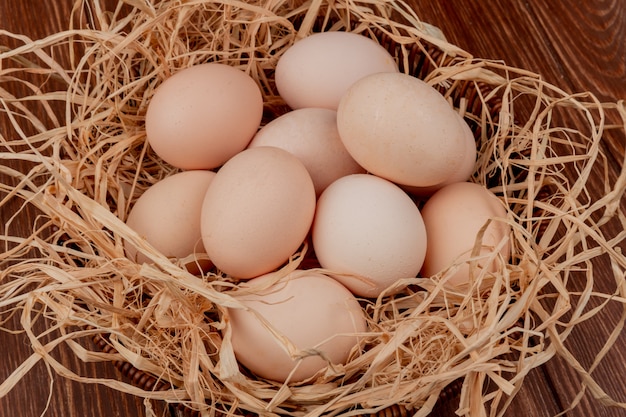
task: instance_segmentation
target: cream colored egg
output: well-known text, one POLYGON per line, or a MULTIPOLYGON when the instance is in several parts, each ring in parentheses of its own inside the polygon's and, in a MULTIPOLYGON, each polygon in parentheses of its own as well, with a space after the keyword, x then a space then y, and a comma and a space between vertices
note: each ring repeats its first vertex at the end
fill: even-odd
POLYGON ((297 270, 271 286, 264 285, 262 281, 269 281, 268 276, 256 278, 245 283, 265 290, 236 296, 248 310, 232 308, 228 309, 232 336, 233 350, 238 361, 260 377, 282 382, 299 382, 312 377, 330 364, 340 365, 346 362, 350 354, 358 345, 360 337, 367 329, 364 312, 355 297, 344 287, 333 279, 319 273, 297 270), (275 338, 257 314, 294 347, 293 356, 288 354, 284 345, 275 338))
POLYGON ((506 261, 510 258, 509 227, 503 220, 507 217, 504 205, 495 195, 482 185, 469 182, 461 182, 445 186, 432 195, 424 205, 421 211, 428 236, 428 246, 424 263, 421 273, 424 277, 430 277, 450 267, 455 269, 447 283, 451 286, 461 286, 469 283, 472 275, 477 276, 485 267, 488 272, 496 271, 498 263, 492 260, 499 249, 499 255, 506 261), (467 261, 471 256, 480 231, 487 223, 489 219, 493 219, 486 228, 482 237, 475 270, 471 270, 467 261))
POLYGON ((231 157, 246 147, 260 126, 263 109, 263 101, 261 92, 255 81, 243 71, 225 64, 209 63, 194 66, 180 70, 163 82, 157 89, 148 106, 146 117, 146 133, 149 144, 160 157, 170 164, 182 169, 212 169, 220 166, 231 157))
MULTIPOLYGON (((148 243, 167 257, 176 258, 184 258, 195 253, 205 253, 200 232, 200 221, 201 209, 205 194, 215 175, 213 171, 195 170, 178 173, 168 177, 156 183, 145 191, 137 200, 128 215, 126 224, 148 243)), ((129 241, 124 242, 127 257, 140 263, 146 262, 149 258, 138 252, 137 248, 129 241)))
POLYGON ((202 238, 207 253, 217 268, 226 273, 237 278, 246 279, 264 274, 278 267, 294 254, 306 238, 314 216, 316 196, 312 180, 305 167, 299 159, 285 150, 274 147, 257 147, 244 150, 236 155, 220 168, 207 191, 202 208, 201 221, 202 238))
POLYGON ((351 86, 340 102, 337 118, 338 130, 345 147, 355 160, 369 172, 399 184, 420 187, 432 186, 446 181, 458 171, 466 152, 466 132, 457 119, 458 115, 439 92, 421 80, 402 73, 378 73, 363 78, 351 86))
POLYGON ((374 40, 363 35, 347 32, 333 31, 313 34, 294 43, 280 58, 276 66, 275 79, 279 94, 292 109, 311 107, 320 107, 336 110, 342 96, 350 86, 359 79, 367 75, 379 72, 398 72, 398 68, 393 56, 374 40))
POLYGON ((358 165, 346 150, 338 134, 336 122, 336 111, 322 108, 301 108, 287 113, 273 120, 263 127, 255 136, 248 147, 267 146, 274 146, 288 151, 300 159, 308 170, 318 195, 333 181, 343 176, 356 173, 365 173, 364 169, 358 165))
POLYGON ((356 295, 375 298, 399 279, 416 277, 422 265, 426 251, 427 240, 425 228, 420 212, 409 196, 397 186, 389 181, 370 174, 354 174, 339 179, 330 185, 320 196, 312 229, 312 241, 317 258, 322 267, 333 271, 333 277, 340 281, 356 295))
POLYGON ((474 171, 477 157, 477 151, 476 140, 473 133, 468 125, 462 117, 456 113, 465 133, 465 152, 461 164, 455 172, 444 182, 430 187, 418 187, 402 186, 403 189, 412 195, 421 198, 426 198, 432 195, 433 193, 447 185, 458 182, 464 182, 468 181, 474 171))

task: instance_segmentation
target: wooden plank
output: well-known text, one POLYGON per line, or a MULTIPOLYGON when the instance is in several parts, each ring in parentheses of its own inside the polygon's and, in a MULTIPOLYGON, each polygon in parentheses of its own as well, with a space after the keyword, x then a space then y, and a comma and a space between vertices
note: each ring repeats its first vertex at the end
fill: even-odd
MULTIPOLYGON (((78 383, 63 378, 50 371, 40 362, 22 379, 6 397, 0 399, 0 417, 21 416, 26 417, 47 416, 82 417, 86 415, 101 416, 146 416, 143 400, 100 385, 78 383)), ((25 338, 0 332, 0 343, 4 357, 0 366, 0 382, 4 381, 20 364, 28 358, 30 351, 25 338)), ((119 380, 123 377, 114 367, 103 364, 86 364, 77 359, 69 349, 61 348, 53 355, 62 363, 67 365, 81 375, 119 380)), ((163 403, 154 403, 154 410, 161 417, 167 408, 163 403)), ((19 323, 15 323, 12 327, 17 328, 19 323)))

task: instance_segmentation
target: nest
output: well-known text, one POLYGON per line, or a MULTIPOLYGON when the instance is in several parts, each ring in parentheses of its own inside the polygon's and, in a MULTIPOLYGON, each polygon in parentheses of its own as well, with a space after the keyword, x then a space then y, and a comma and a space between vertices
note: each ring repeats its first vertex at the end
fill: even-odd
MULTIPOLYGON (((606 405, 618 405, 593 380, 564 343, 576 325, 598 314, 606 305, 617 302, 626 313, 626 259, 620 250, 626 235, 606 232, 611 223, 623 232, 626 222, 622 200, 626 182, 623 160, 618 177, 610 176, 611 157, 603 150, 602 137, 609 130, 624 139, 626 112, 623 103, 601 103, 590 93, 570 94, 545 82, 539 76, 498 62, 477 59, 449 42, 401 1, 189 1, 126 1, 105 13, 97 1, 77 0, 74 11, 77 26, 38 41, 10 34, 21 46, 0 53, 0 113, 14 130, 1 133, 0 207, 5 215, 0 258, 0 317, 4 327, 17 314, 22 328, 5 330, 26 332, 33 349, 33 356, 0 385, 0 394, 12 389, 25 371, 41 360, 63 377, 102 384, 143 397, 176 403, 207 417, 216 413, 303 416, 371 414, 393 406, 420 416, 427 415, 447 386, 461 382, 459 415, 481 415, 487 407, 502 414, 531 370, 558 355, 579 372, 588 390, 606 405), (149 100, 160 83, 178 70, 204 62, 222 62, 241 69, 257 80, 265 99, 265 122, 287 111, 273 83, 273 70, 279 57, 293 42, 315 31, 350 30, 375 39, 396 56, 400 69, 438 88, 474 129, 480 156, 471 180, 485 185, 506 203, 513 253, 511 260, 499 260, 498 272, 476 278, 468 292, 452 291, 445 286, 447 271, 432 277, 409 277, 397 283, 399 293, 363 301, 370 332, 345 366, 331 369, 302 384, 281 384, 256 378, 237 364, 225 331, 224 309, 240 306, 233 296, 239 283, 218 271, 192 275, 185 266, 200 259, 168 259, 143 242, 124 222, 134 202, 150 185, 177 171, 154 155, 145 140, 144 117, 149 100), (54 358, 53 351, 64 343, 82 360, 120 363, 153 381, 138 383, 83 377, 54 358), (610 291, 599 291, 593 265, 607 262, 614 275, 601 278, 615 283, 610 291), (140 265, 124 257, 123 240, 132 240, 151 261, 140 265), (19 222, 28 222, 33 232, 26 236, 14 232, 19 222)), ((614 342, 626 319, 623 313, 593 364, 601 360, 614 342)), ((302 265, 305 247, 275 274, 283 275, 302 265)))

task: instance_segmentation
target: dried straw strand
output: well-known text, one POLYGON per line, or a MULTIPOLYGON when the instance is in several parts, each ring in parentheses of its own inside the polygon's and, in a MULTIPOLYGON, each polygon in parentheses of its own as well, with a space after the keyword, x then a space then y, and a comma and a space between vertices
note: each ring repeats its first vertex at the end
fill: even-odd
MULTIPOLYGON (((0 135, 0 210, 18 209, 4 221, 0 259, 0 324, 18 315, 34 352, 0 387, 0 396, 6 395, 32 366, 43 360, 52 372, 85 383, 98 383, 142 397, 177 403, 208 417, 216 413, 308 416, 369 414, 395 407, 420 416, 428 415, 442 392, 456 381, 462 381, 458 415, 503 415, 529 371, 559 354, 580 374, 585 389, 606 405, 626 407, 608 396, 590 375, 613 345, 626 320, 626 262, 622 253, 626 232, 609 234, 610 225, 626 226, 623 199, 626 182, 625 160, 617 178, 609 177, 609 161, 602 147, 606 132, 624 136, 626 121, 625 103, 601 103, 590 93, 571 94, 543 81, 538 75, 493 61, 477 59, 446 41, 440 31, 424 22, 402 1, 351 0, 323 1, 260 0, 124 1, 111 13, 102 10, 98 1, 77 0, 73 12, 83 24, 39 40, 2 32, 22 43, 17 49, 0 49, 0 113, 14 130, 0 135), (448 270, 434 277, 408 277, 397 284, 403 292, 363 302, 370 326, 359 350, 344 367, 331 367, 308 384, 283 385, 255 378, 237 365, 230 343, 226 309, 242 307, 232 295, 240 289, 235 281, 217 271, 194 277, 183 266, 188 260, 167 259, 123 224, 129 210, 143 190, 176 171, 159 160, 146 145, 143 121, 148 102, 158 84, 178 70, 201 62, 218 61, 243 69, 260 84, 270 116, 286 111, 271 77, 278 58, 297 39, 317 30, 350 30, 379 40, 396 55, 401 68, 435 85, 475 129, 480 156, 472 180, 489 186, 508 207, 506 219, 492 219, 510 224, 514 255, 511 261, 495 258, 499 272, 477 276, 468 292, 452 291, 445 286, 448 270), (121 381, 80 376, 50 355, 59 345, 67 345, 83 361, 119 361, 155 378, 162 389, 141 387, 121 381), (566 345, 576 326, 600 314, 607 305, 618 303, 624 311, 591 365, 585 369, 566 345), (609 261, 615 286, 604 293, 597 288, 596 262, 609 261), (133 241, 152 264, 139 265, 124 257, 123 240, 133 241), (14 234, 12 225, 29 218, 29 212, 37 212, 29 236, 14 234), (87 342, 100 334, 106 353, 87 342), (40 87, 32 78, 55 80, 40 87), (520 116, 519 109, 529 102, 531 111, 520 116), (16 83, 23 87, 20 97, 10 87, 16 83), (11 167, 19 164, 31 167, 23 171, 11 167), (600 175, 600 194, 594 175, 600 175), (55 57, 67 56, 62 65, 55 57), (570 119, 560 118, 565 109, 570 119), (583 282, 574 290, 573 281, 583 282)), ((275 274, 277 280, 301 264, 304 252, 275 274)))

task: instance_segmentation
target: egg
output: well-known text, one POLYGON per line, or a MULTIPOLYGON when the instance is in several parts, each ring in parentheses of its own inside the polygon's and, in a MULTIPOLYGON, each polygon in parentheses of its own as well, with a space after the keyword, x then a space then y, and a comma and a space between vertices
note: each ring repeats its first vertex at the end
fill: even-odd
POLYGON ((474 171, 477 157, 477 149, 475 137, 469 126, 461 116, 455 113, 465 133, 465 152, 461 164, 453 174, 446 180, 441 183, 428 187, 418 187, 402 186, 403 189, 412 195, 421 198, 426 198, 432 195, 433 193, 447 185, 458 182, 465 182, 469 180, 474 171))
POLYGON ((389 181, 370 174, 354 174, 337 179, 319 196, 315 218, 312 228, 312 242, 318 260, 322 267, 333 272, 332 276, 357 295, 367 297, 375 298, 399 279, 416 277, 421 268, 426 252, 427 238, 425 226, 418 208, 408 195, 396 185, 389 181))
POLYGON ((306 168, 298 158, 283 149, 265 146, 247 149, 234 156, 219 169, 205 195, 201 216, 201 233, 203 242, 208 255, 218 269, 236 278, 247 279, 264 274, 278 267, 294 254, 306 238, 314 216, 316 199, 313 182, 306 168))
POLYGON ((275 79, 277 90, 286 103, 293 109, 309 107, 320 107, 336 110, 341 98, 351 84, 367 75, 379 72, 398 72, 398 68, 393 56, 374 40, 363 35, 339 31, 315 33, 296 42, 280 56, 276 66, 275 79))
POLYGON ((296 270, 274 284, 266 283, 272 279, 268 276, 259 277, 245 283, 264 289, 235 296, 247 309, 233 308, 228 309, 229 322, 231 329, 233 350, 238 361, 259 377, 282 382, 300 382, 312 377, 329 365, 340 365, 346 362, 352 350, 358 347, 360 337, 368 329, 364 312, 357 300, 346 288, 331 278, 317 272, 296 270), (268 328, 265 323, 282 337, 286 338, 295 349, 292 357, 268 328))
POLYGON ((458 115, 439 92, 421 80, 403 73, 379 73, 362 78, 350 87, 341 100, 337 113, 338 130, 343 143, 356 162, 371 173, 399 184, 417 187, 426 187, 436 185, 446 181, 459 170, 466 152, 466 131, 457 119, 458 115))
POLYGON ((288 151, 300 159, 307 169, 313 181, 317 196, 332 182, 343 176, 356 173, 365 173, 364 169, 358 165, 346 150, 338 135, 336 120, 336 111, 322 108, 304 108, 291 111, 271 121, 261 129, 254 137, 248 147, 267 146, 274 146, 288 151))
POLYGON ((453 270, 447 284, 451 286, 464 286, 471 282, 471 276, 477 276, 483 269, 487 272, 496 272, 498 263, 491 260, 497 249, 504 260, 510 259, 509 225, 503 221, 506 217, 506 210, 503 204, 491 191, 479 184, 468 182, 461 182, 448 185, 435 192, 425 203, 421 211, 428 236, 428 246, 421 275, 425 277, 430 277, 451 267, 453 270), (475 269, 470 270, 470 259, 480 231, 486 224, 489 219, 493 219, 485 229, 481 241, 475 269))
POLYGON ((217 168, 246 147, 260 126, 263 110, 263 101, 261 92, 255 81, 243 71, 225 64, 215 63, 206 63, 180 70, 159 85, 149 103, 145 120, 147 141, 158 156, 171 165, 185 170, 217 168))
MULTIPOLYGON (((205 252, 200 232, 200 223, 201 209, 206 191, 215 175, 213 171, 193 170, 177 173, 165 178, 148 188, 135 202, 126 219, 126 224, 148 243, 167 257, 174 258, 184 258, 193 254, 200 254, 205 252)), ((140 263, 148 261, 146 256, 138 252, 137 248, 129 241, 125 241, 124 245, 127 257, 140 263)))

